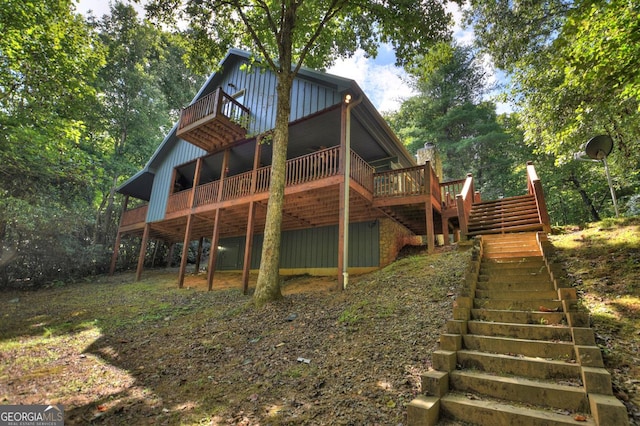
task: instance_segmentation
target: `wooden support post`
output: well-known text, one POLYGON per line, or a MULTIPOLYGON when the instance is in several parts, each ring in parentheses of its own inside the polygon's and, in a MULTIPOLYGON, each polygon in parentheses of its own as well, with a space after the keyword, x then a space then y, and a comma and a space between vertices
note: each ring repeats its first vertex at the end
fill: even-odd
POLYGON ((348 238, 348 230, 345 229, 345 220, 348 224, 348 202, 345 202, 345 198, 349 196, 347 186, 349 182, 346 172, 348 168, 346 164, 349 159, 350 155, 347 149, 347 106, 343 101, 341 111, 341 127, 339 157, 339 168, 338 172, 341 178, 339 193, 339 207, 338 236, 338 268, 337 275, 338 289, 344 290, 346 276, 343 274, 346 268, 344 248, 345 244, 345 238, 348 238))
POLYGON ((169 268, 170 268, 173 262, 173 259, 176 242, 171 242, 169 248, 166 261, 166 267, 169 268))
POLYGON ((114 274, 118 257, 121 239, 120 227, 121 227, 125 211, 127 211, 129 199, 129 195, 125 195, 123 206, 119 222, 119 224, 115 242, 110 266, 109 275, 111 276, 114 274))
POLYGON ((222 212, 219 208, 215 213, 213 233, 211 241, 211 245, 209 257, 208 270, 207 280, 208 286, 208 291, 211 291, 213 287, 213 279, 218 251, 219 233, 219 226, 222 212))
POLYGON ((251 262, 251 258, 253 241, 254 224, 255 214, 255 202, 251 201, 249 207, 249 212, 247 222, 247 229, 245 241, 245 245, 243 267, 242 281, 243 287, 243 295, 248 293, 249 278, 251 262))
POLYGON ((203 247, 204 237, 200 237, 198 241, 198 248, 196 257, 195 262, 195 272, 196 276, 198 274, 200 269, 200 265, 203 249, 203 247))
POLYGON ((449 239, 449 219, 446 217, 442 217, 441 222, 442 220, 442 228, 443 242, 446 247, 450 244, 449 239))
POLYGON ((136 274, 136 281, 140 281, 145 259, 148 240, 149 237, 150 227, 149 223, 146 223, 144 229, 141 244, 138 262, 136 274))
POLYGON ((432 173, 431 162, 427 161, 424 165, 424 174, 425 188, 427 199, 425 206, 426 233, 427 243, 427 253, 433 253, 435 246, 435 234, 433 214, 431 182, 432 178, 432 173))
POLYGON ((427 253, 433 253, 435 248, 435 235, 434 231, 433 210, 431 203, 431 199, 429 196, 429 200, 425 204, 426 228, 427 236, 426 234, 427 242, 427 253))
MULTIPOLYGON (((213 287, 213 280, 218 251, 219 235, 220 230, 219 227, 221 219, 222 211, 221 209, 216 209, 215 214, 213 232, 210 251, 207 280, 208 284, 208 291, 211 291, 213 287)), ((223 190, 226 177, 230 150, 226 149, 224 152, 221 172, 220 177, 220 185, 218 191, 217 203, 219 203, 222 199, 223 190)))
POLYGON ((187 218, 187 223, 185 231, 180 267, 178 281, 178 287, 183 288, 185 274, 188 257, 189 244, 190 242, 193 225, 194 215, 189 214, 187 218))
MULTIPOLYGON (((247 229, 245 241, 245 245, 242 280, 243 288, 243 294, 247 295, 248 291, 249 279, 253 241, 255 214, 255 201, 250 201, 247 223, 247 229)), ((251 185, 250 191, 251 195, 255 194, 257 182, 257 170, 259 165, 261 146, 261 136, 256 139, 256 144, 254 154, 254 160, 252 172, 251 185)))
POLYGON ((109 274, 111 277, 114 273, 116 268, 117 258, 119 253, 119 249, 121 240, 121 234, 118 230, 115 241, 110 267, 109 274))

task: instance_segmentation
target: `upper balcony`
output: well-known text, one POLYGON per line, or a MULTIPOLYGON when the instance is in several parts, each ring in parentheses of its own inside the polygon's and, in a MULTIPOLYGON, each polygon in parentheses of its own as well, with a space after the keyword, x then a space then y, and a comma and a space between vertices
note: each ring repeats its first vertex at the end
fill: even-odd
POLYGON ((214 92, 205 96, 182 110, 177 131, 177 136, 209 152, 216 151, 245 138, 250 114, 249 109, 219 88, 214 92))

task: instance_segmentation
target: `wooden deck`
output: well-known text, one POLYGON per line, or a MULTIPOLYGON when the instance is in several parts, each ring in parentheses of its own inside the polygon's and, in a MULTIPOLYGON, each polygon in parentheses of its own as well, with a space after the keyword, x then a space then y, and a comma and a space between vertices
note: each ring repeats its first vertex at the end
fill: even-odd
POLYGON ((249 110, 219 88, 214 92, 200 99, 182 110, 176 134, 181 138, 209 152, 221 149, 245 138, 249 121, 249 110))
MULTIPOLYGON (((350 217, 352 222, 361 222, 386 217, 392 217, 418 235, 426 235, 426 209, 429 204, 433 210, 435 225, 442 227, 442 216, 457 218, 455 196, 464 184, 464 180, 440 183, 431 166, 420 166, 376 173, 356 152, 351 152, 350 187, 350 217)), ((249 203, 254 202, 256 207, 254 223, 256 233, 261 233, 264 227, 268 199, 271 167, 267 166, 196 186, 170 195, 167 202, 165 220, 151 223, 151 237, 181 242, 187 225, 187 215, 194 214, 192 235, 209 237, 212 232, 215 215, 221 214, 221 237, 245 235, 247 227, 249 203)), ((335 146, 287 161, 283 230, 324 226, 338 223, 340 207, 339 191, 342 178, 339 169, 339 147, 335 146)), ((146 207, 125 211, 120 231, 141 234, 146 220, 146 207)))

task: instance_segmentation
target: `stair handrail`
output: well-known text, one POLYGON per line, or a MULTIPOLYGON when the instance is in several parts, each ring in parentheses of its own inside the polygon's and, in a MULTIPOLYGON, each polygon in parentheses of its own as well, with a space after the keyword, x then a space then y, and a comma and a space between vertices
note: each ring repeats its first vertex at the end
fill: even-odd
POLYGON ((474 190, 473 177, 471 173, 468 173, 461 193, 456 195, 456 202, 460 229, 462 237, 465 237, 468 231, 468 221, 472 205, 476 196, 474 190))
POLYGON ((543 226, 543 230, 547 233, 551 232, 550 222, 543 190, 541 182, 537 175, 535 168, 532 161, 527 162, 528 193, 534 196, 540 222, 543 226))

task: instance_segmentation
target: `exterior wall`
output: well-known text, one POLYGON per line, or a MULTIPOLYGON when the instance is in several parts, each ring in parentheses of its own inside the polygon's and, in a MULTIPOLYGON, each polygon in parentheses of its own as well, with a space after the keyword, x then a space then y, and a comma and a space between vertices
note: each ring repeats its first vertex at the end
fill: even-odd
POLYGON ((380 241, 379 245, 380 253, 380 267, 386 266, 394 261, 402 248, 406 245, 423 245, 423 238, 414 234, 409 230, 400 224, 388 218, 384 218, 380 220, 380 241))
MULTIPOLYGON (((249 133, 254 135, 273 128, 275 124, 276 88, 276 76, 269 71, 262 72, 258 70, 247 72, 240 69, 243 62, 236 60, 226 64, 222 74, 215 87, 210 87, 201 95, 205 95, 220 87, 231 95, 244 90, 243 104, 251 110, 251 116, 249 133)), ((147 217, 147 223, 164 219, 174 167, 192 161, 206 154, 205 151, 189 143, 179 139, 168 154, 160 162, 155 171, 155 177, 150 199, 147 217)), ((329 107, 338 103, 341 99, 337 88, 333 88, 298 78, 294 82, 292 93, 292 99, 291 122, 329 107)))
MULTIPOLYGON (((294 269, 307 270, 329 268, 336 268, 338 257, 338 225, 282 232, 280 267, 284 269, 294 269)), ((378 267, 380 263, 378 241, 379 243, 379 221, 356 223, 350 224, 349 267, 378 267)), ((237 270, 242 268, 243 262, 245 237, 240 237, 220 239, 219 246, 223 248, 218 254, 216 265, 216 270, 237 270)), ((259 269, 263 235, 255 235, 251 263, 251 269, 259 269)))
POLYGON ((182 140, 178 142, 157 169, 151 194, 147 216, 147 222, 151 222, 164 219, 166 211, 166 205, 172 183, 173 169, 178 165, 186 163, 205 154, 204 150, 182 140))
MULTIPOLYGON (((265 71, 258 69, 248 72, 240 68, 247 60, 233 62, 224 67, 219 85, 226 92, 232 95, 244 89, 245 93, 242 103, 249 108, 251 115, 249 134, 254 135, 272 129, 275 125, 277 94, 276 88, 277 82, 276 76, 269 70, 265 71)), ((324 85, 304 79, 300 74, 294 81, 292 89, 290 121, 294 121, 327 108, 341 102, 341 94, 337 88, 324 85)), ((212 92, 218 87, 209 88, 212 92)))

